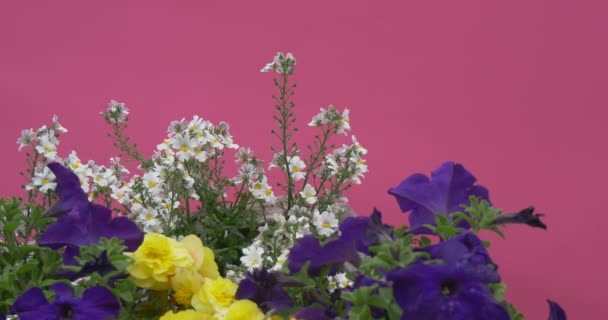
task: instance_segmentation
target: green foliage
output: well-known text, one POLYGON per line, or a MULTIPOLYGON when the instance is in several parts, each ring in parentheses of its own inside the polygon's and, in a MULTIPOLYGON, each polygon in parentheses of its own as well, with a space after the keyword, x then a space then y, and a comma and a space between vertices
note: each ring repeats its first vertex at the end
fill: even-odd
POLYGON ((341 298, 352 303, 352 307, 348 313, 349 319, 373 320, 371 308, 373 307, 386 310, 387 319, 392 320, 401 319, 402 312, 393 295, 392 288, 388 287, 381 287, 377 284, 374 285, 366 287, 360 287, 355 290, 349 292, 347 291, 342 292, 341 298))
POLYGON ((427 253, 421 252, 414 252, 413 247, 413 234, 399 235, 395 241, 385 241, 375 246, 371 246, 369 249, 372 255, 363 258, 359 268, 363 274, 371 278, 379 279, 382 277, 381 272, 382 270, 386 271, 405 267, 421 257, 427 256, 427 253))
POLYGON ((498 209, 491 206, 488 201, 479 198, 475 196, 470 196, 470 206, 463 206, 464 212, 458 212, 451 214, 455 218, 454 222, 458 223, 463 220, 467 221, 471 226, 471 230, 477 234, 480 230, 489 230, 494 232, 503 238, 505 237, 503 232, 499 230, 499 227, 492 223, 497 218, 501 211, 498 209))

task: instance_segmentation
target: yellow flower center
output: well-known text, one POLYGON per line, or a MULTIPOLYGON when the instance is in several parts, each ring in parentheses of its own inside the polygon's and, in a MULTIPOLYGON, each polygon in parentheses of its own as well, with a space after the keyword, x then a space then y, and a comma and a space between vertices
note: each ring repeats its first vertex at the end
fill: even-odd
POLYGON ((156 182, 152 181, 148 183, 148 185, 150 188, 154 188, 157 184, 156 182))
POLYGON ((262 189, 262 185, 259 183, 255 183, 254 185, 254 189, 258 190, 262 189))
POLYGON ((314 197, 314 194, 312 193, 308 193, 307 192, 306 197, 310 198, 314 197))
POLYGON ((44 179, 43 182, 43 184, 48 184, 49 183, 49 179, 44 179))
POLYGON ((322 224, 323 228, 329 228, 330 226, 331 225, 327 222, 325 222, 322 224))
POLYGON ((266 191, 265 189, 265 193, 268 197, 269 196, 274 192, 272 190, 268 189, 266 191))
POLYGON ((192 294, 187 290, 183 289, 180 289, 175 292, 174 296, 175 300, 177 303, 186 307, 189 307, 191 303, 192 294))
POLYGON ((183 152, 187 152, 189 150, 188 146, 185 146, 185 145, 181 147, 181 149, 183 152))
POLYGON ((50 153, 53 152, 53 148, 49 147, 47 147, 44 149, 46 153, 50 153))
POLYGON ((293 170, 294 173, 300 172, 301 170, 302 169, 298 167, 294 167, 293 170))

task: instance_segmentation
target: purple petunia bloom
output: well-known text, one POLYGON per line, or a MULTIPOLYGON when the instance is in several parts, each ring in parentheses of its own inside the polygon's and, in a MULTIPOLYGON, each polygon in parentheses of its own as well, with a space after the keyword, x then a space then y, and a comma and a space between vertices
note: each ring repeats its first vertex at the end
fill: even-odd
POLYGON ((340 238, 343 241, 354 241, 356 246, 357 250, 368 255, 370 254, 368 247, 379 244, 383 240, 389 240, 393 238, 393 228, 382 223, 381 214, 377 209, 375 209, 370 217, 348 217, 339 225, 340 234, 340 238))
POLYGON ((481 240, 473 233, 468 232, 464 232, 446 241, 443 241, 431 246, 419 250, 429 253, 431 259, 439 259, 448 264, 459 267, 471 269, 475 269, 475 273, 485 282, 500 282, 500 277, 497 272, 498 267, 491 259, 481 240))
POLYGON ((387 276, 387 281, 392 281, 393 291, 397 302, 402 309, 402 319, 440 319, 463 320, 509 320, 508 313, 502 304, 495 300, 492 293, 488 288, 483 274, 478 274, 476 269, 466 268, 445 263, 441 264, 433 264, 415 263, 403 269, 390 272, 387 276))
POLYGON ((73 296, 72 290, 67 284, 59 283, 50 287, 55 293, 55 299, 51 302, 47 301, 42 290, 36 287, 30 289, 16 300, 11 309, 12 313, 18 315, 20 320, 46 320, 63 319, 86 320, 101 320, 114 319, 118 317, 120 310, 120 304, 117 298, 106 288, 99 286, 89 288, 83 294, 82 298, 77 298, 73 296))
POLYGON ((306 307, 301 309, 292 316, 297 320, 331 320, 331 318, 326 315, 324 309, 316 307, 306 307))
MULTIPOLYGON (((306 235, 299 240, 290 250, 288 258, 288 267, 291 273, 296 273, 309 261, 308 273, 313 276, 318 276, 323 266, 333 266, 340 265, 347 261, 354 265, 358 265, 360 261, 358 250, 357 252, 355 241, 341 238, 328 242, 325 246, 321 247, 319 240, 312 235, 306 235)), ((335 270, 329 273, 335 273, 335 270)))
POLYGON ((90 203, 86 195, 80 186, 79 178, 74 173, 57 163, 47 164, 57 179, 59 202, 49 209, 44 215, 58 217, 56 222, 48 226, 41 236, 38 245, 57 249, 65 247, 64 260, 65 264, 75 264, 74 257, 79 254, 79 247, 97 244, 101 238, 117 238, 122 240, 129 251, 135 251, 143 241, 144 234, 133 221, 125 217, 112 218, 110 209, 100 205, 90 203))
MULTIPOLYGON (((462 211, 461 205, 470 205, 469 197, 473 195, 489 201, 488 191, 485 187, 475 184, 476 178, 460 164, 452 162, 446 162, 431 173, 431 178, 421 174, 414 174, 403 181, 396 187, 389 190, 390 194, 396 197, 400 207, 403 212, 411 211, 409 216, 410 230, 415 233, 428 232, 428 229, 423 227, 424 224, 436 224, 436 214, 448 215, 457 211, 462 211)), ((469 227, 464 220, 462 227, 469 227)))
POLYGON ((266 313, 272 309, 279 311, 285 310, 291 308, 293 304, 291 298, 287 292, 283 289, 283 285, 279 281, 277 273, 271 272, 265 269, 257 269, 252 272, 247 273, 246 277, 239 284, 235 297, 240 300, 243 299, 247 299, 253 301, 260 307, 262 311, 266 313))
POLYGON ((547 300, 550 306, 550 311, 549 320, 567 320, 567 318, 565 312, 561 307, 559 304, 550 300, 547 300))

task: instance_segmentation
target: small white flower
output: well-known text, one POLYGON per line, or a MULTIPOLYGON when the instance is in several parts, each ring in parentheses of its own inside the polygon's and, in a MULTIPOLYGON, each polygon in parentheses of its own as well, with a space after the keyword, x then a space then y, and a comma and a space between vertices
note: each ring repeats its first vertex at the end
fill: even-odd
POLYGON ((346 108, 343 112, 341 119, 341 120, 337 129, 336 133, 339 133, 346 134, 346 130, 347 131, 351 129, 349 115, 349 110, 347 109, 346 108))
POLYGON ((316 190, 310 184, 306 184, 306 185, 300 193, 301 197, 309 204, 311 205, 315 203, 316 203, 317 199, 316 194, 316 190))
POLYGON ((358 141, 355 136, 354 134, 352 137, 353 145, 355 146, 355 150, 361 155, 366 155, 367 153, 367 149, 364 148, 358 141))
POLYGON ((296 181, 303 179, 304 179, 305 175, 305 174, 304 170, 306 166, 303 160, 301 160, 299 156, 295 156, 289 159, 289 170, 291 173, 292 179, 296 181))
POLYGON ((108 122, 113 124, 122 123, 126 121, 129 113, 129 109, 125 105, 125 103, 120 103, 114 100, 112 100, 108 103, 108 107, 107 111, 101 113, 105 117, 108 122))
POLYGON ((47 160, 51 161, 55 160, 57 156, 56 145, 53 140, 55 139, 51 138, 49 134, 45 134, 39 137, 38 136, 37 142, 36 151, 44 156, 47 160))
POLYGON ((33 186, 37 187, 41 192, 45 193, 50 190, 55 190, 57 185, 55 176, 49 168, 45 166, 41 171, 35 172, 32 182, 33 186))
POLYGON ((63 133, 67 133, 69 131, 61 125, 58 121, 58 117, 59 116, 55 115, 53 117, 53 129, 56 131, 63 133))
POLYGON ((131 199, 130 199, 129 195, 132 191, 130 187, 126 185, 121 187, 118 187, 114 185, 111 186, 112 194, 111 192, 111 197, 121 204, 124 205, 130 203, 131 199))
POLYGON ((253 244, 248 247, 243 249, 243 255, 239 260, 250 270, 261 267, 263 263, 263 259, 264 249, 256 244, 253 244))
POLYGON ((277 271, 281 270, 284 264, 287 260, 289 252, 289 249, 286 249, 282 251, 281 255, 278 256, 275 265, 271 268, 273 271, 277 271))
POLYGON ((333 213, 325 211, 321 213, 317 210, 313 214, 313 223, 315 226, 319 235, 326 236, 330 236, 334 233, 338 226, 338 221, 333 213))
POLYGON ((276 203, 276 196, 275 196, 271 186, 267 182, 267 177, 263 175, 261 180, 253 182, 250 188, 250 191, 255 198, 265 200, 267 204, 272 204, 276 203))
POLYGON ((260 71, 265 72, 274 71, 281 74, 284 73, 293 73, 293 67, 296 63, 296 59, 291 53, 287 53, 287 55, 283 55, 283 53, 279 51, 275 56, 272 62, 263 67, 260 71))
POLYGON ((142 178, 142 181, 145 187, 149 189, 151 193, 159 193, 161 190, 162 186, 162 182, 160 178, 160 173, 156 171, 151 171, 145 173, 142 178))
POLYGON ((340 288, 349 288, 353 286, 353 282, 349 279, 347 278, 345 273, 337 273, 334 278, 340 288))
POLYGON ((195 155, 194 151, 197 146, 196 140, 190 138, 187 133, 182 134, 177 134, 172 144, 173 148, 178 150, 176 154, 180 161, 185 161, 191 159, 195 155))
POLYGON ((36 132, 32 129, 26 129, 21 132, 21 135, 17 141, 19 145, 18 150, 21 151, 23 147, 31 145, 32 141, 34 140, 36 136, 36 132))

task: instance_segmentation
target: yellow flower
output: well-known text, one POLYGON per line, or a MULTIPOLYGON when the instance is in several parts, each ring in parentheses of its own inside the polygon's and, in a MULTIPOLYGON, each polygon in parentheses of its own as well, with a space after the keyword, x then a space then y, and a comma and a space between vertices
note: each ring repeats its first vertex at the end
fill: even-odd
POLYGON ((193 307, 198 311, 205 312, 209 312, 212 310, 217 313, 224 313, 235 300, 235 296, 238 286, 230 280, 223 278, 214 279, 206 278, 202 287, 197 294, 193 297, 191 302, 193 307))
POLYGON ((193 235, 189 235, 182 239, 181 243, 183 244, 190 254, 193 259, 194 263, 193 268, 199 272, 203 277, 215 279, 219 277, 218 267, 214 259, 215 259, 213 251, 209 248, 203 246, 202 242, 199 237, 193 235))
POLYGON ((216 320, 215 317, 207 313, 201 313, 194 310, 185 310, 175 313, 169 311, 162 316, 159 320, 216 320))
POLYGON ((171 287, 175 292, 174 297, 177 303, 187 307, 191 306, 191 300, 193 295, 199 291, 203 284, 204 279, 197 271, 189 269, 181 268, 177 268, 176 273, 170 280, 171 287))
POLYGON ((233 303, 229 308, 225 316, 225 320, 264 320, 264 314, 258 307, 255 303, 249 300, 238 300, 233 303))
POLYGON ((130 275, 130 279, 138 286, 155 290, 165 290, 170 289, 169 278, 175 274, 177 267, 187 268, 191 268, 194 262, 184 245, 171 238, 155 233, 147 233, 144 237, 144 241, 135 252, 125 254, 131 257, 134 261, 126 268, 130 275))

